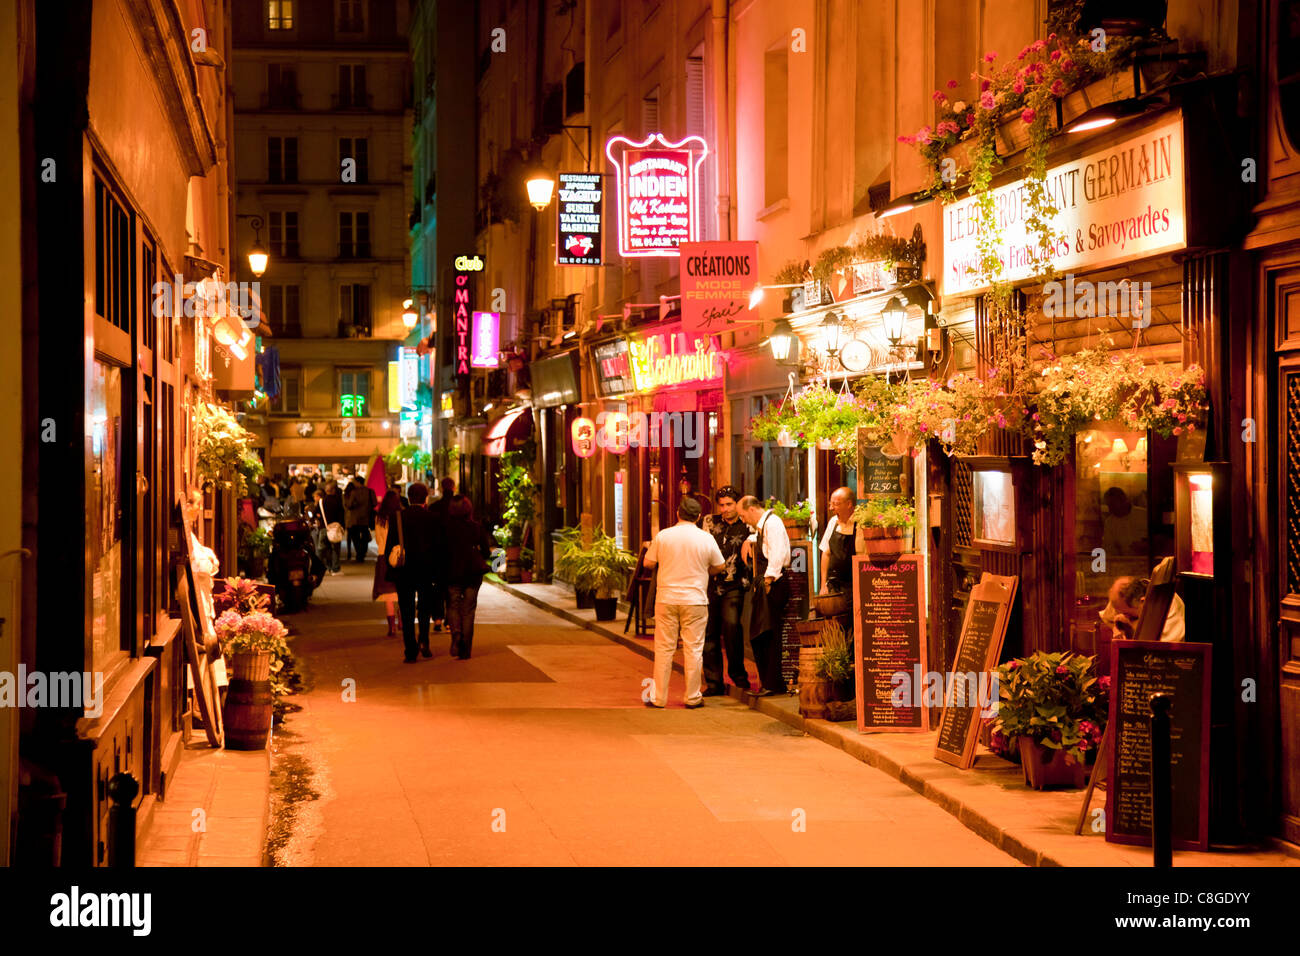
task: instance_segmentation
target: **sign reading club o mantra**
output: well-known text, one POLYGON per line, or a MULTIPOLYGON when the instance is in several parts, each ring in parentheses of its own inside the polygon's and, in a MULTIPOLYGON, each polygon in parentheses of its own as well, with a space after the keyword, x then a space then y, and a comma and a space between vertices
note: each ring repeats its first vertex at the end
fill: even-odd
MULTIPOLYGON (((1051 261, 1059 273, 1093 269, 1184 248, 1186 244, 1184 139, 1182 116, 1175 114, 1135 136, 1047 171, 1045 184, 1048 196, 1059 211, 1052 224, 1061 239, 1051 261)), ((969 295, 988 288, 971 269, 979 263, 977 199, 970 197, 943 207, 944 257, 943 295, 969 295)), ((1023 180, 992 190, 1000 236, 999 253, 1007 280, 1016 281, 1032 277, 1031 237, 1025 226, 1028 209, 1026 184, 1023 180)))
POLYGON ((474 310, 474 277, 485 268, 482 257, 476 256, 459 256, 454 263, 452 306, 453 329, 455 340, 455 374, 462 390, 467 389, 470 375, 471 314, 474 310))
POLYGON ((619 252, 622 257, 653 256, 676 257, 681 243, 698 239, 700 215, 699 206, 698 171, 709 150, 702 138, 694 135, 671 144, 660 134, 653 134, 637 143, 621 136, 611 137, 606 146, 606 155, 616 170, 619 252))

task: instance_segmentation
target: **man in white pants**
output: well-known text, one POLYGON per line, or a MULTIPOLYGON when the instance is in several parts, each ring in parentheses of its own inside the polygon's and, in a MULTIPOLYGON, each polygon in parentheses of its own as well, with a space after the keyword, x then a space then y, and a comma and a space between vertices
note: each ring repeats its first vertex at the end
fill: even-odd
POLYGON ((644 701, 647 707, 665 708, 673 658, 680 637, 683 646, 686 684, 685 707, 691 710, 704 706, 701 685, 703 651, 708 619, 708 578, 725 570, 725 562, 715 538, 695 525, 701 514, 701 506, 695 498, 683 497, 678 508, 679 523, 661 531, 651 542, 645 560, 646 568, 658 568, 655 603, 655 648, 653 700, 644 701))

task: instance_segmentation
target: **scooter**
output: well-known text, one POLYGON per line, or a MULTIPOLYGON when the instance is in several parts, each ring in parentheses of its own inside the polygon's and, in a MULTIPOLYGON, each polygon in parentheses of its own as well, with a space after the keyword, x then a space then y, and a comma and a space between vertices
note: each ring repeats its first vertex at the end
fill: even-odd
POLYGON ((306 520, 290 519, 277 522, 272 532, 273 546, 269 561, 267 579, 275 587, 282 611, 291 613, 303 609, 307 604, 311 594, 320 584, 325 574, 324 563, 311 545, 310 529, 306 520))

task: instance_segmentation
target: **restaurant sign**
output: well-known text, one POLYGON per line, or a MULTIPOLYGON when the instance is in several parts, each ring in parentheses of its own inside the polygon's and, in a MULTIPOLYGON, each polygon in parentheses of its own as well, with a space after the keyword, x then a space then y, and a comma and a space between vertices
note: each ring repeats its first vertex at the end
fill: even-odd
POLYGON ((596 173, 560 172, 558 176, 557 265, 600 265, 602 261, 602 219, 603 175, 596 173))
POLYGON ((687 334, 712 334, 733 329, 738 317, 747 310, 749 298, 758 279, 756 241, 682 243, 680 266, 682 327, 687 334))
MULTIPOLYGON (((1046 171, 1047 198, 1060 210, 1052 223, 1060 239, 1051 260, 1058 273, 1089 270, 1185 248, 1186 232, 1183 119, 1178 113, 1135 136, 1046 171)), ((943 208, 944 256, 943 295, 970 295, 988 288, 973 270, 979 263, 977 197, 968 197, 943 208)), ((1034 273, 1026 218, 1030 211, 1024 179, 991 191, 1000 233, 998 248, 1006 279, 1013 282, 1031 278, 1034 273)))
POLYGON ((632 377, 629 355, 628 344, 625 339, 617 339, 593 347, 596 379, 600 394, 604 397, 623 395, 635 390, 635 383, 632 377))
POLYGON ((699 169, 709 150, 702 137, 692 136, 671 144, 660 134, 652 134, 638 143, 617 135, 606 144, 606 155, 615 168, 619 225, 619 254, 624 257, 653 256, 676 257, 681 243, 695 241, 698 237, 700 220, 698 178, 699 169))
POLYGON ((477 311, 473 312, 471 367, 478 369, 497 369, 499 361, 500 313, 477 311))
POLYGON ((454 269, 452 313, 455 353, 454 368, 458 384, 462 390, 467 390, 470 374, 471 317, 474 310, 474 280, 477 274, 483 270, 484 264, 480 256, 459 256, 455 261, 454 269))
POLYGON ((682 331, 651 335, 642 340, 629 340, 629 353, 637 390, 641 392, 651 391, 658 388, 689 384, 695 385, 720 381, 725 372, 725 353, 719 350, 713 337, 705 336, 697 338, 682 331))

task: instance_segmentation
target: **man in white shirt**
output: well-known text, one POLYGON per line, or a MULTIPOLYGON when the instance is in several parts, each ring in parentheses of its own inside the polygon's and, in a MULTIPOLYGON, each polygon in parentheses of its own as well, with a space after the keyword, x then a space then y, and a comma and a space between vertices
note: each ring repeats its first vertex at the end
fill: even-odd
POLYGON ((852 517, 857 502, 855 493, 849 487, 839 487, 831 493, 829 502, 832 515, 820 544, 821 560, 821 594, 852 592, 852 559, 855 553, 856 527, 852 517))
MULTIPOLYGON (((1113 627, 1113 639, 1132 639, 1150 580, 1129 576, 1122 576, 1113 583, 1108 594, 1109 604, 1098 614, 1102 621, 1113 627)), ((1166 642, 1180 642, 1186 639, 1185 603, 1174 593, 1159 639, 1166 642)))
POLYGON ((701 506, 695 498, 683 497, 678 508, 678 524, 661 531, 651 542, 644 561, 647 568, 658 568, 655 603, 655 647, 653 699, 645 702, 648 707, 665 708, 673 658, 679 639, 683 645, 686 686, 685 706, 688 710, 704 706, 701 684, 703 649, 708 619, 708 578, 725 570, 725 561, 714 537, 695 525, 701 514, 701 506))
POLYGON ((790 595, 789 582, 783 572, 790 562, 791 551, 788 535, 783 521, 752 496, 746 496, 739 501, 738 510, 743 520, 754 529, 754 533, 746 543, 747 555, 754 568, 753 581, 744 616, 747 631, 762 685, 757 696, 768 696, 787 692, 781 664, 781 620, 790 595))

